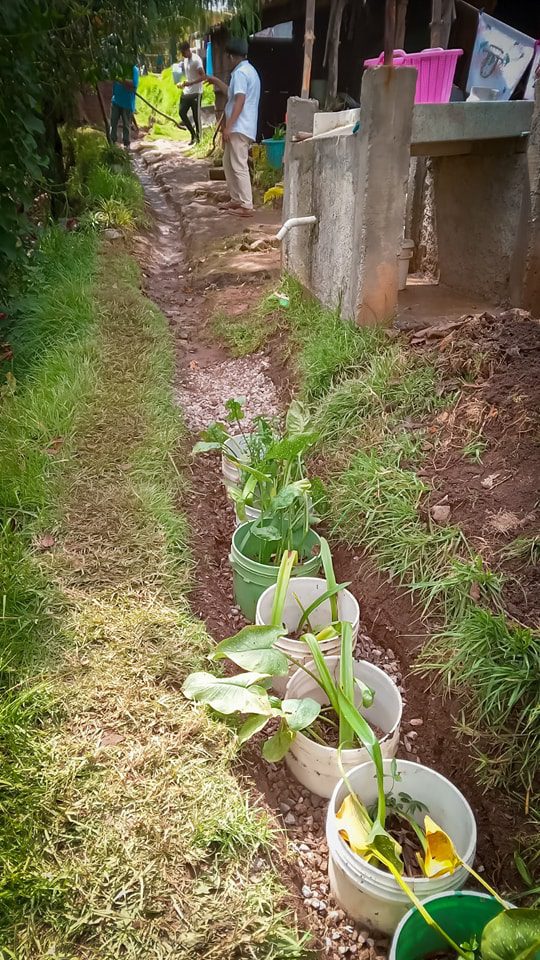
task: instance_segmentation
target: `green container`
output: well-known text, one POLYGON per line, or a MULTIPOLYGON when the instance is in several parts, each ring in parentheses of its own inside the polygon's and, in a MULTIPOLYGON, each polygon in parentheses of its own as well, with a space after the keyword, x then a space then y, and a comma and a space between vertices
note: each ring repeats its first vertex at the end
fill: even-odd
MULTIPOLYGON (((486 894, 468 891, 455 891, 451 893, 438 894, 423 901, 423 905, 428 912, 457 944, 468 941, 475 935, 479 940, 486 924, 501 912, 503 908, 494 898, 486 894)), ((415 907, 405 915, 395 932, 388 960, 423 960, 431 954, 449 946, 442 936, 429 926, 415 907)))
MULTIPOLYGON (((261 541, 269 559, 272 551, 272 542, 262 541, 250 534, 252 521, 241 525, 234 531, 229 558, 233 572, 233 580, 235 601, 248 621, 255 622, 256 607, 259 598, 266 589, 277 581, 279 566, 273 563, 258 562, 261 541)), ((301 562, 293 569, 292 576, 315 576, 320 568, 320 537, 311 529, 305 537, 303 530, 299 529, 297 535, 293 537, 293 542, 298 550, 301 562), (317 555, 313 555, 313 551, 318 549, 317 555)))

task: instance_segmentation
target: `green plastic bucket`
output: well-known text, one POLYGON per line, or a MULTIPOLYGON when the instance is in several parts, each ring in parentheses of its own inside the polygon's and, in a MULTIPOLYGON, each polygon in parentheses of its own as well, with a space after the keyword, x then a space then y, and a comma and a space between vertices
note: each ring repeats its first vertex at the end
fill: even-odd
MULTIPOLYGON (((236 529, 233 535, 229 559, 233 572, 233 581, 235 601, 247 619, 255 623, 256 608, 259 598, 266 589, 277 581, 279 568, 276 564, 259 562, 257 558, 261 541, 249 533, 253 521, 241 525, 236 529)), ((311 529, 305 538, 301 528, 293 541, 300 554, 301 562, 293 570, 293 576, 315 576, 321 565, 320 552, 313 556, 313 551, 320 547, 320 537, 311 529)), ((264 540, 264 545, 270 554, 272 545, 264 540)))
MULTIPOLYGON (((475 935, 479 939, 486 924, 501 912, 503 908, 493 897, 483 893, 468 891, 453 891, 455 892, 438 894, 423 901, 423 906, 457 944, 468 941, 475 935)), ((442 936, 429 926, 414 906, 402 919, 394 935, 388 960, 423 960, 432 953, 449 946, 442 936)))

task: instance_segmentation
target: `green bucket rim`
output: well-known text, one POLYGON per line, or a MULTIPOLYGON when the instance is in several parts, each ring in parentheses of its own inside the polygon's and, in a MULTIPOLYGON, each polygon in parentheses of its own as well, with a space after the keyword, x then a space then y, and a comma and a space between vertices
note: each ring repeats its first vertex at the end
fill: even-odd
MULTIPOLYGON (((263 571, 275 571, 276 577, 279 567, 274 564, 267 563, 263 563, 248 556, 241 550, 238 544, 237 539, 243 531, 245 535, 246 527, 250 527, 257 521, 253 520, 249 520, 239 525, 235 530, 232 537, 231 548, 231 563, 233 549, 242 560, 247 569, 251 569, 258 572, 263 576, 263 571)), ((293 571, 294 575, 301 575, 294 573, 295 570, 304 570, 312 565, 317 569, 321 564, 320 554, 304 558, 300 558, 293 571)), ((313 537, 316 544, 320 545, 320 536, 310 527, 306 538, 313 537)))
MULTIPOLYGON (((455 903, 455 898, 476 900, 484 903, 489 902, 500 908, 494 915, 504 910, 492 895, 483 892, 466 890, 455 890, 453 891, 444 891, 426 898, 421 904, 426 908, 437 901, 446 900, 455 903)), ((393 935, 388 960, 399 960, 398 951, 400 945, 399 941, 409 923, 417 918, 422 919, 416 906, 412 906, 400 921, 393 935)), ((414 960, 424 960, 425 953, 418 953, 414 960)), ((430 946, 425 948, 431 952, 434 947, 430 946)), ((441 917, 437 917, 438 922, 442 925, 441 917)), ((426 930, 431 930, 424 921, 426 930)))

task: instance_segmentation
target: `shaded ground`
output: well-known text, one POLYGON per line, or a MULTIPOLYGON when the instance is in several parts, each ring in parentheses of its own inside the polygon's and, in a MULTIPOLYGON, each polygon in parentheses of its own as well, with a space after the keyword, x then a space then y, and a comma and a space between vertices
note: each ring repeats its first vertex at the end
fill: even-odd
MULTIPOLYGON (((257 368, 230 359, 212 333, 211 316, 217 310, 242 313, 256 302, 270 280, 278 279, 278 250, 236 253, 244 241, 237 221, 215 209, 224 186, 207 184, 205 163, 184 161, 176 146, 140 148, 149 171, 166 189, 168 204, 144 171, 143 180, 162 237, 161 259, 143 250, 148 292, 170 319, 175 334, 178 363, 178 395, 187 418, 194 427, 214 418, 217 411, 209 396, 248 393, 256 374, 262 379, 249 396, 252 413, 265 412, 288 400, 289 380, 283 338, 278 334, 261 355, 250 358, 257 368), (181 239, 186 245, 186 260, 180 249, 181 239)), ((462 524, 474 545, 490 562, 512 534, 537 530, 535 478, 538 474, 537 421, 531 411, 538 408, 538 328, 532 321, 505 315, 445 330, 445 336, 411 335, 414 350, 432 349, 434 342, 447 358, 449 383, 467 363, 486 380, 471 386, 453 420, 443 416, 433 421, 433 429, 445 433, 443 447, 425 470, 440 499, 447 495, 453 519, 462 524), (492 524, 504 511, 516 517, 504 531, 492 524), (481 456, 482 462, 467 462, 462 448, 475 441, 471 455, 481 456)), ((478 826, 478 863, 488 876, 503 886, 509 882, 515 835, 522 825, 511 806, 492 794, 484 795, 467 768, 465 748, 451 729, 459 704, 443 701, 430 682, 410 674, 411 663, 424 635, 419 616, 406 593, 390 585, 362 555, 338 544, 333 546, 338 578, 352 581, 351 588, 361 603, 363 621, 359 652, 393 673, 404 688, 405 719, 399 755, 419 760, 447 774, 472 803, 478 826)), ((285 774, 262 763, 252 748, 244 762, 251 781, 264 786, 265 801, 282 817, 296 852, 291 878, 300 905, 303 900, 326 956, 358 956, 364 960, 383 955, 383 945, 351 926, 328 899, 322 805, 285 774)), ((191 603, 216 641, 233 633, 244 621, 234 606, 228 555, 234 518, 221 483, 218 465, 205 457, 191 463, 190 521, 193 527, 197 577, 191 603)), ((530 590, 507 586, 508 609, 528 623, 538 618, 537 571, 529 568, 530 590)), ((255 220, 249 237, 268 237, 278 217, 273 212, 255 220)), ((510 573, 522 561, 504 561, 510 573)))

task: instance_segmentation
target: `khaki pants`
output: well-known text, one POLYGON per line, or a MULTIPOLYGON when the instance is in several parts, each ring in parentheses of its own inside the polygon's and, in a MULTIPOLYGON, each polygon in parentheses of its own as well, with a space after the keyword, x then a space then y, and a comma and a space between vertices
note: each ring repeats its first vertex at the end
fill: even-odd
POLYGON ((223 166, 230 195, 232 200, 238 202, 244 209, 253 209, 252 189, 248 164, 249 147, 251 142, 250 138, 241 133, 232 133, 229 140, 225 143, 223 161, 223 166))

